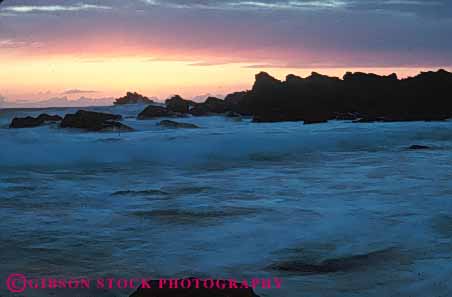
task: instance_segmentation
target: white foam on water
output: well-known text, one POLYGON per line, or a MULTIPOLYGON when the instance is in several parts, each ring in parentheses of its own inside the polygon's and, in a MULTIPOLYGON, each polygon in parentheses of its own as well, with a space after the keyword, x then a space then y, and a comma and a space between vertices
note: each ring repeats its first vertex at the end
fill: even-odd
MULTIPOLYGON (((283 289, 269 292, 259 291, 262 296, 384 296, 394 294, 410 296, 451 295, 452 287, 447 280, 452 268, 452 199, 452 169, 452 123, 393 123, 357 124, 342 122, 305 126, 300 123, 254 124, 248 119, 238 122, 220 117, 185 118, 175 120, 197 124, 202 129, 167 129, 156 126, 158 120, 138 121, 133 117, 141 110, 130 107, 108 107, 95 110, 125 114, 124 123, 137 129, 131 133, 89 133, 50 126, 27 129, 0 129, 0 208, 1 276, 12 270, 36 275, 67 276, 73 275, 133 277, 142 276, 190 276, 232 277, 277 276, 284 278, 283 289), (394 251, 383 258, 353 270, 321 275, 304 275, 271 270, 267 267, 285 261, 301 261, 314 264, 330 259, 340 259, 388 249, 394 251), (405 149, 414 144, 430 145, 431 150, 413 151, 405 149)), ((1 112, 1 123, 8 123, 14 115, 31 113, 29 111, 1 112)), ((63 115, 74 110, 44 111, 63 115)))

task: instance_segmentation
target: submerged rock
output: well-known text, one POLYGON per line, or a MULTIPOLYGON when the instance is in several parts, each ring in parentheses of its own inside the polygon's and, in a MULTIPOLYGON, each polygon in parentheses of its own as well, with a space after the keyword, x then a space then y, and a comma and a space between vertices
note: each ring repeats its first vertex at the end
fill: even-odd
POLYGON ((122 119, 121 115, 103 113, 81 110, 74 114, 69 114, 65 116, 60 125, 61 128, 74 128, 81 129, 89 131, 133 131, 133 129, 117 121, 122 119))
POLYGON ((386 249, 375 251, 364 254, 355 255, 338 258, 328 259, 317 264, 315 263, 309 263, 302 261, 295 260, 282 262, 271 266, 269 269, 302 275, 319 274, 326 274, 330 273, 354 271, 374 265, 382 264, 400 256, 394 248, 386 249))
POLYGON ((130 297, 260 297, 255 294, 252 288, 247 285, 246 286, 241 283, 235 283, 235 288, 230 288, 230 280, 212 280, 213 284, 213 288, 204 288, 210 286, 204 286, 202 280, 198 280, 195 278, 188 278, 183 280, 179 280, 180 284, 184 284, 185 287, 190 283, 190 288, 186 288, 181 288, 181 285, 177 288, 169 288, 169 281, 164 284, 159 281, 161 280, 152 280, 148 282, 148 286, 143 286, 133 293, 130 297), (222 288, 223 284, 226 288, 222 288))
POLYGON ((135 104, 151 104, 155 102, 149 98, 135 92, 127 92, 126 96, 116 99, 116 102, 115 100, 114 105, 118 105, 135 104))
POLYGON ((161 117, 172 117, 178 115, 175 113, 170 111, 166 108, 161 106, 151 105, 150 105, 144 109, 138 116, 138 119, 141 120, 153 119, 161 117))
POLYGON ((108 121, 104 122, 104 127, 99 131, 106 132, 130 132, 134 131, 134 129, 126 125, 116 121, 108 121))
POLYGON ((424 150, 431 149, 431 147, 422 145, 413 145, 408 148, 410 150, 424 150))
POLYGON ((168 128, 184 128, 193 129, 200 128, 200 127, 194 124, 188 123, 182 123, 168 120, 164 120, 157 124, 160 126, 168 128))
POLYGON ((30 116, 22 118, 14 118, 10 124, 10 128, 28 128, 37 127, 45 124, 51 122, 57 122, 62 120, 62 117, 55 115, 42 114, 35 118, 30 116))

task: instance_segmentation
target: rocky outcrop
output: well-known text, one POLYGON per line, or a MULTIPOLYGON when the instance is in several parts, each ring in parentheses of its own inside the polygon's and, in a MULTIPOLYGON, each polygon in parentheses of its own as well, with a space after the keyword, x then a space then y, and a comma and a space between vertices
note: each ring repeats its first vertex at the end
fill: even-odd
POLYGON ((61 128, 75 128, 90 131, 133 131, 133 129, 119 122, 123 118, 119 115, 108 114, 89 111, 80 110, 76 113, 67 115, 63 118, 57 115, 42 114, 36 118, 32 117, 18 118, 14 118, 10 126, 12 128, 27 128, 40 126, 49 123, 61 122, 60 125, 61 128))
POLYGON ((206 99, 207 100, 203 103, 212 113, 216 113, 218 114, 225 113, 227 110, 228 112, 228 107, 225 101, 221 99, 213 97, 210 97, 206 99))
POLYGON ((285 81, 278 80, 265 73, 261 73, 256 76, 256 81, 251 91, 245 95, 244 99, 239 104, 243 106, 238 110, 248 110, 253 116, 255 122, 303 121, 308 124, 313 123, 325 122, 332 118, 333 110, 325 98, 333 98, 332 102, 336 96, 335 91, 341 81, 337 78, 325 76, 315 73, 305 79, 292 75, 287 76, 285 81))
POLYGON ((239 105, 248 92, 247 91, 243 91, 241 92, 235 92, 227 95, 224 100, 228 106, 235 106, 239 105))
POLYGON ((164 120, 160 122, 159 121, 158 125, 163 127, 170 128, 184 128, 193 129, 200 128, 197 125, 189 123, 182 123, 168 120, 164 120))
POLYGON ((242 115, 252 115, 252 111, 248 109, 244 100, 245 97, 251 92, 249 91, 244 91, 242 92, 238 92, 232 93, 226 96, 224 100, 228 107, 228 109, 234 112, 238 113, 242 115))
POLYGON ((58 122, 62 120, 62 117, 55 115, 42 114, 35 118, 30 116, 21 118, 14 118, 10 124, 10 128, 28 128, 37 127, 45 124, 54 122, 58 122))
POLYGON ((229 110, 228 105, 224 100, 218 98, 212 97, 208 97, 204 103, 200 103, 196 104, 193 108, 191 108, 189 112, 193 115, 196 116, 205 116, 215 114, 221 114, 226 112, 229 110))
POLYGON ((114 105, 118 105, 135 104, 151 104, 155 102, 147 97, 146 97, 135 92, 127 92, 126 96, 116 99, 116 102, 115 100, 114 105))
POLYGON ((28 117, 18 118, 14 118, 11 123, 9 127, 12 128, 28 128, 37 127, 43 124, 44 122, 36 118, 29 116, 28 117))
POLYGON ((133 129, 119 122, 123 118, 119 115, 110 114, 81 110, 74 114, 69 114, 65 116, 60 125, 61 128, 74 128, 97 132, 104 131, 132 131, 133 129))
POLYGON ((356 120, 356 122, 393 121, 441 121, 452 117, 452 101, 450 97, 452 81, 452 73, 442 70, 435 72, 425 72, 411 78, 399 79, 396 74, 385 76, 363 73, 346 73, 342 79, 323 75, 314 72, 310 76, 303 78, 289 74, 283 82, 264 72, 257 74, 252 90, 245 92, 228 95, 225 99, 229 109, 245 115, 252 115, 255 122, 303 121, 307 124, 324 122, 334 119, 356 120))
POLYGON ((260 297, 254 293, 253 289, 248 286, 243 286, 242 283, 235 283, 235 288, 230 288, 230 280, 212 280, 213 284, 212 288, 204 288, 210 286, 204 286, 203 281, 192 278, 187 279, 181 280, 178 282, 186 284, 183 286, 188 287, 188 283, 190 283, 190 288, 171 288, 168 286, 169 281, 164 284, 159 280, 153 280, 148 282, 148 286, 140 288, 129 297, 260 297), (199 285, 196 285, 198 280, 199 285), (225 288, 222 288, 223 284, 225 288))
POLYGON ((233 112, 241 115, 252 116, 254 122, 302 121, 306 124, 322 123, 332 120, 349 120, 359 123, 409 121, 443 121, 452 117, 452 101, 450 97, 452 81, 452 74, 444 70, 440 70, 436 72, 424 72, 414 77, 403 79, 399 79, 396 74, 384 76, 359 72, 353 73, 348 71, 342 78, 326 76, 315 72, 305 78, 294 75, 288 75, 285 80, 281 81, 264 72, 257 74, 255 82, 251 90, 229 94, 224 100, 210 97, 203 103, 198 103, 175 96, 166 101, 166 107, 150 107, 138 116, 141 119, 174 116, 180 116, 188 113, 194 116, 205 116, 233 112))
POLYGON ((183 98, 178 95, 176 95, 165 101, 166 107, 168 110, 173 112, 180 113, 188 113, 190 109, 191 106, 195 106, 196 104, 195 102, 188 100, 183 99, 183 98))

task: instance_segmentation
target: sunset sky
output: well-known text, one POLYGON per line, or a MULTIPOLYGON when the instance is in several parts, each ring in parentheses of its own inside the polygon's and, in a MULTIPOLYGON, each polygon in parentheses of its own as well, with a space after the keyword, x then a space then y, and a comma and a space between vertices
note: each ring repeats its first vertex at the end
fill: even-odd
POLYGON ((304 76, 314 71, 341 77, 346 70, 386 73, 396 72, 403 76, 416 74, 420 70, 442 68, 451 69, 452 61, 452 1, 448 0, 257 0, 253 1, 235 0, 197 0, 193 1, 171 0, 5 0, 0 6, 0 100, 39 100, 55 97, 116 97, 129 90, 163 98, 176 93, 189 97, 207 93, 222 94, 251 87, 256 72, 267 71, 281 79, 289 72, 304 76))

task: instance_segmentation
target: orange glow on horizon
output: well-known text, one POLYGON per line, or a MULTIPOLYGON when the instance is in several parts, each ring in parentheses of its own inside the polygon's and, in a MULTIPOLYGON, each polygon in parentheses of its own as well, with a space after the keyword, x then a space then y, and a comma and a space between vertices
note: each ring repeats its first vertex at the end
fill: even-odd
POLYGON ((308 69, 300 68, 276 68, 272 67, 252 68, 248 66, 263 63, 231 63, 194 66, 190 64, 204 61, 178 61, 151 59, 146 55, 142 55, 109 57, 104 55, 83 58, 67 55, 14 58, 0 55, 0 63, 2 67, 0 74, 0 94, 13 101, 21 99, 48 99, 51 93, 54 97, 68 89, 95 90, 96 93, 84 95, 90 97, 120 97, 127 91, 136 91, 150 97, 154 96, 164 99, 173 94, 179 94, 188 98, 206 93, 226 95, 231 92, 250 89, 253 83, 255 74, 264 70, 279 79, 284 79, 287 74, 292 73, 303 77, 307 76, 313 71, 332 76, 342 77, 346 71, 356 71, 371 72, 379 74, 389 74, 395 72, 401 77, 413 76, 426 69, 417 67, 409 68, 313 68, 308 69))

